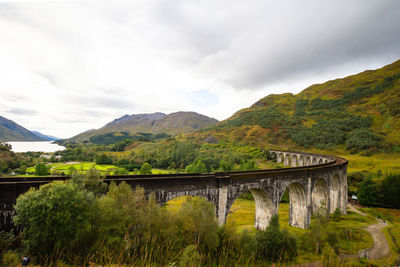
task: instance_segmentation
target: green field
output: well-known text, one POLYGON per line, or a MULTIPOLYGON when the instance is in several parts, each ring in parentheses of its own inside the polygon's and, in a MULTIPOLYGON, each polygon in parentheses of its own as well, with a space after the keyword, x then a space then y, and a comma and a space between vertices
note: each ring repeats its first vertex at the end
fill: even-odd
MULTIPOLYGON (((66 175, 70 174, 72 168, 79 172, 86 172, 92 168, 96 168, 99 171, 104 174, 108 174, 112 175, 119 167, 114 165, 99 165, 93 162, 74 162, 72 163, 51 163, 47 164, 50 170, 50 174, 55 173, 59 174, 63 173, 66 175)), ((152 174, 166 174, 170 173, 170 170, 156 169, 152 169, 152 174)), ((35 172, 35 167, 29 167, 26 172, 30 174, 24 176, 32 176, 35 172)), ((129 174, 139 174, 136 172, 129 172, 129 174)))

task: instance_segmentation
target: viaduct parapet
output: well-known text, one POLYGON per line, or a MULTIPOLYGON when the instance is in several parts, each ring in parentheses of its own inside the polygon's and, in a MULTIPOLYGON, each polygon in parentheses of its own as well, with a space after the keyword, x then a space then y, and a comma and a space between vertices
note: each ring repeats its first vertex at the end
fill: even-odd
MULTIPOLYGON (((119 183, 124 181, 134 188, 141 185, 145 190, 146 194, 155 193, 157 201, 161 204, 180 196, 197 196, 204 197, 215 205, 216 215, 219 223, 224 224, 234 202, 242 193, 250 191, 255 198, 255 228, 264 229, 268 226, 271 216, 278 212, 280 202, 285 190, 289 190, 290 207, 289 212, 289 225, 300 228, 307 228, 310 223, 311 215, 321 209, 331 214, 338 208, 343 215, 347 210, 347 160, 332 156, 289 151, 270 150, 271 156, 275 157, 278 163, 283 162, 288 168, 248 171, 230 172, 219 172, 206 174, 196 173, 152 175, 130 175, 106 176, 105 182, 109 183, 114 182, 119 183)), ((13 207, 18 196, 32 187, 36 187, 57 180, 65 180, 69 177, 16 177, 12 178, 0 178, 0 230, 9 230, 12 226, 12 218, 15 213, 13 207)))

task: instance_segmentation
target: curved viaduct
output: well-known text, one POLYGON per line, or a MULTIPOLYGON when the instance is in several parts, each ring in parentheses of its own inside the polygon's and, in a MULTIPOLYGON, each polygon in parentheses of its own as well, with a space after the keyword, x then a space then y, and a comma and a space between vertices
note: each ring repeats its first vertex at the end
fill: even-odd
MULTIPOLYGON (((254 195, 256 209, 255 214, 255 228, 264 229, 268 226, 271 216, 278 212, 279 204, 285 189, 289 190, 290 207, 289 212, 289 225, 300 228, 307 228, 310 223, 311 214, 318 211, 322 207, 331 214, 338 208, 343 215, 347 209, 347 160, 339 157, 298 152, 270 150, 270 154, 289 168, 250 171, 228 172, 221 172, 206 174, 195 173, 191 174, 137 175, 106 176, 105 183, 125 181, 133 187, 140 186, 144 188, 147 194, 154 192, 158 202, 162 204, 176 197, 189 195, 203 197, 214 203, 219 224, 224 224, 233 202, 244 192, 249 191, 254 195)), ((12 218, 14 214, 13 205, 19 195, 25 192, 31 187, 37 187, 55 180, 65 180, 69 177, 22 177, 18 178, 0 178, 0 230, 12 228, 12 218)))

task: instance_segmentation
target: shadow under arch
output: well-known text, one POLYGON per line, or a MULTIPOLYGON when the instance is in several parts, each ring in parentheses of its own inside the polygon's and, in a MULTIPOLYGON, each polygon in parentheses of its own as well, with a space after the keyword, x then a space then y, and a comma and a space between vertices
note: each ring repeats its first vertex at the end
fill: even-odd
POLYGON ((291 156, 288 154, 286 154, 284 158, 284 165, 286 166, 290 166, 291 164, 291 156))
POLYGON ((329 211, 330 213, 334 213, 337 208, 341 209, 340 208, 340 194, 339 196, 340 183, 338 174, 334 174, 334 175, 330 177, 329 196, 330 200, 329 211))
POLYGON ((291 159, 291 165, 289 166, 293 167, 297 167, 298 165, 298 157, 297 155, 293 155, 291 159))
POLYGON ((310 165, 317 165, 317 161, 316 157, 313 157, 312 160, 312 164, 310 165))
POLYGON ((313 189, 312 192, 312 213, 315 214, 319 212, 324 212, 324 213, 328 212, 328 186, 325 180, 321 178, 318 178, 314 183, 313 189))
POLYGON ((311 164, 311 157, 309 156, 307 156, 305 162, 305 166, 310 166, 311 164))
POLYGON ((305 165, 305 160, 303 155, 300 155, 299 158, 299 165, 297 165, 301 167, 305 165))
POLYGON ((304 187, 299 183, 293 183, 288 186, 289 190, 289 225, 299 228, 303 229, 307 228, 309 223, 307 217, 308 211, 307 206, 307 202, 306 193, 304 187))

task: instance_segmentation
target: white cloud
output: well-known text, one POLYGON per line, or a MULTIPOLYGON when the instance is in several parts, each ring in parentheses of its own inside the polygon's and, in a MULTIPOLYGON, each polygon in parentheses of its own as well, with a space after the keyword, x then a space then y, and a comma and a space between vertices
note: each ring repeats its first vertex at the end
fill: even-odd
POLYGON ((225 119, 241 108, 248 106, 270 93, 297 92, 311 84, 381 66, 400 58, 398 27, 400 23, 400 2, 396 1, 336 1, 287 1, 280 3, 273 1, 256 1, 248 2, 236 0, 210 1, 165 0, 69 1, 0 1, 0 110, 0 114, 30 129, 61 137, 68 137, 91 128, 97 128, 121 115, 161 111, 167 113, 182 110, 191 110, 219 119, 225 119))

